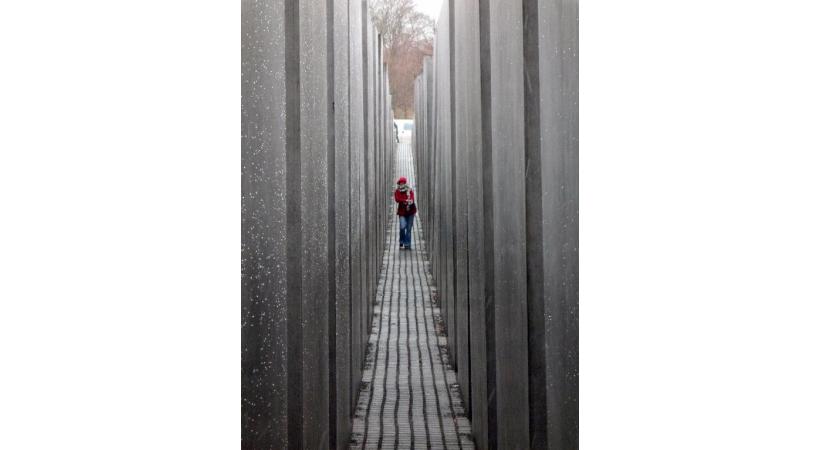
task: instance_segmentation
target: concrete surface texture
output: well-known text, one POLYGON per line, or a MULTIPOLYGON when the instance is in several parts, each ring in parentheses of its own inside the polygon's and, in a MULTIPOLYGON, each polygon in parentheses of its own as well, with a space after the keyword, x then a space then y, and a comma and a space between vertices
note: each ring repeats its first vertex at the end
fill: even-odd
POLYGON ((384 237, 392 205, 391 190, 395 155, 387 83, 380 42, 362 1, 300 2, 281 0, 242 1, 242 138, 242 314, 242 447, 258 449, 306 448, 347 448, 370 329, 377 279, 385 246, 384 237))
MULTIPOLYGON (((424 235, 421 219, 413 227, 413 251, 403 251, 398 249, 398 222, 395 215, 391 215, 391 226, 375 303, 375 314, 359 400, 354 421, 351 449, 390 448, 401 449, 424 448, 439 449, 474 448, 469 420, 466 416, 456 378, 446 348, 447 337, 442 334, 441 312, 434 300, 435 292, 426 260, 424 235)), ((399 146, 395 177, 407 176, 409 184, 415 185, 409 142, 399 146)))
POLYGON ((416 80, 416 132, 413 138, 413 150, 417 163, 420 215, 427 223, 432 273, 439 291, 450 352, 471 421, 477 448, 533 448, 570 449, 578 447, 578 1, 546 0, 445 0, 437 24, 433 57, 416 80))

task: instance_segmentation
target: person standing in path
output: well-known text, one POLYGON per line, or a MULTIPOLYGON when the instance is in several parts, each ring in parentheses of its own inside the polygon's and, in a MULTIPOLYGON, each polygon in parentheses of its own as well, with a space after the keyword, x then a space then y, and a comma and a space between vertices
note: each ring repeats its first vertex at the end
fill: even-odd
POLYGON ((397 182, 397 187, 394 193, 394 199, 398 204, 397 215, 399 216, 400 228, 399 238, 400 244, 400 249, 411 250, 411 233, 415 216, 417 209, 415 202, 413 190, 407 184, 407 179, 404 177, 400 177, 397 182))

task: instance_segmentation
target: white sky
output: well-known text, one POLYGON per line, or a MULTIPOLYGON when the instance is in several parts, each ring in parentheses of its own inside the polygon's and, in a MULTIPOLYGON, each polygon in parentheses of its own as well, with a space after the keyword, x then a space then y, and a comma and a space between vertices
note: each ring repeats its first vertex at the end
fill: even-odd
POLYGON ((428 15, 435 21, 437 21, 442 5, 442 0, 416 0, 416 9, 428 15))

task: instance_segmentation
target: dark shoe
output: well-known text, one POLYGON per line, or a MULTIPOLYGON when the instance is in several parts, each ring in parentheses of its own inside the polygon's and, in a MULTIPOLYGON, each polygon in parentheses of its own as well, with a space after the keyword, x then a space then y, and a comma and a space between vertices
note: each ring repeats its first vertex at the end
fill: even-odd
POLYGON ((405 250, 412 250, 412 248, 408 246, 409 247, 405 247, 405 250))

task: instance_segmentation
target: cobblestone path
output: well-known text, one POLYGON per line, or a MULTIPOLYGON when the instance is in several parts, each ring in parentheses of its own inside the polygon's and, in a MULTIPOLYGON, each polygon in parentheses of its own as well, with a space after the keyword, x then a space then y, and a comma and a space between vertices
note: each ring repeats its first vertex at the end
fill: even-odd
MULTIPOLYGON (((378 285, 373 324, 366 357, 366 364, 352 432, 351 449, 375 449, 379 448, 400 449, 474 449, 470 424, 466 417, 455 373, 450 366, 446 349, 446 337, 442 332, 440 310, 434 299, 434 289, 426 258, 421 222, 417 216, 412 233, 412 251, 400 250, 398 246, 398 221, 394 215, 388 236, 389 242, 385 255, 378 285)), ((409 185, 415 186, 410 143, 398 144, 397 176, 407 176, 409 185)))

